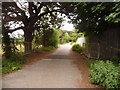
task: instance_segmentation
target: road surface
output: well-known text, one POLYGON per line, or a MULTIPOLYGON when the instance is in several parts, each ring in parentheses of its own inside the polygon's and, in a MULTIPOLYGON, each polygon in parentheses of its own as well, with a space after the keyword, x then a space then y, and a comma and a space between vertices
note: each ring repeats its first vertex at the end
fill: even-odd
POLYGON ((22 70, 19 70, 17 71, 4 76, 3 78, 2 87, 5 88, 80 88, 80 83, 82 78, 81 77, 81 73, 78 69, 74 63, 73 65, 73 58, 70 54, 71 45, 69 44, 63 44, 65 45, 60 45, 60 47, 53 53, 49 56, 30 65, 25 66, 22 70))

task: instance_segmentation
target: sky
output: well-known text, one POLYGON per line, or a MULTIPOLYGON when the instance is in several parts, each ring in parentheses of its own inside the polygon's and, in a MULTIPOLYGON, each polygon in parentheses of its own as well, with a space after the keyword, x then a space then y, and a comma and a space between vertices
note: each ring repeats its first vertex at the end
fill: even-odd
POLYGON ((66 20, 62 23, 63 27, 59 28, 63 30, 71 31, 75 28, 74 27, 72 23, 68 23, 69 19, 67 17, 63 18, 66 20))

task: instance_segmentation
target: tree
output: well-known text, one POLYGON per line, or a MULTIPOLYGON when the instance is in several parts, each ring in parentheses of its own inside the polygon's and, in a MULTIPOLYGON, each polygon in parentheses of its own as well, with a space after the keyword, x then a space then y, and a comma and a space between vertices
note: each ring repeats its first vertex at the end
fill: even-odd
POLYGON ((55 30, 53 29, 55 28, 59 28, 60 27, 63 20, 62 18, 58 17, 59 12, 58 14, 57 12, 55 16, 54 14, 52 15, 43 15, 45 16, 40 19, 42 20, 38 20, 37 24, 34 24, 38 27, 40 27, 34 31, 39 32, 37 33, 41 34, 42 38, 42 44, 44 47, 48 46, 50 42, 49 41, 48 39, 51 38, 52 32, 53 34, 55 30))
POLYGON ((69 34, 66 32, 63 38, 64 40, 65 38, 66 43, 68 43, 70 38, 69 34))
POLYGON ((48 39, 48 43, 47 41, 48 46, 58 47, 59 39, 59 29, 57 29, 55 28, 48 39))
POLYGON ((11 48, 12 50, 10 37, 8 34, 7 30, 3 27, 2 28, 4 29, 2 33, 3 35, 2 41, 3 45, 2 43, 3 47, 3 49, 5 53, 4 54, 6 58, 10 58, 10 57, 12 53, 12 52, 11 48))
POLYGON ((120 14, 120 3, 118 2, 77 2, 73 3, 69 3, 68 6, 71 9, 66 8, 66 10, 69 14, 69 18, 71 18, 72 22, 78 30, 86 33, 84 34, 91 35, 101 35, 102 33, 103 32, 109 28, 115 27, 119 27, 120 25, 120 18, 119 20, 120 14))
POLYGON ((61 31, 60 39, 60 43, 63 44, 64 43, 68 43, 70 40, 70 36, 68 32, 66 31, 61 31))
POLYGON ((70 34, 71 40, 72 42, 76 42, 76 40, 80 37, 84 35, 83 33, 80 33, 78 29, 74 29, 72 32, 71 36, 70 34))
POLYGON ((42 21, 41 20, 41 18, 45 16, 43 15, 49 15, 47 14, 51 15, 56 13, 53 12, 59 12, 63 13, 64 11, 59 8, 60 6, 60 4, 59 3, 55 3, 45 2, 47 3, 41 2, 3 2, 2 7, 3 7, 2 11, 3 13, 3 17, 4 27, 9 26, 8 31, 10 33, 14 32, 14 31, 22 29, 24 31, 25 45, 25 51, 28 52, 32 49, 32 47, 31 43, 33 39, 34 35, 34 30, 35 32, 36 28, 40 28, 35 26, 37 25, 35 25, 38 20, 42 21), (11 26, 14 24, 16 25, 14 29, 12 28, 11 30, 11 26), (17 25, 18 24, 20 25, 17 25))

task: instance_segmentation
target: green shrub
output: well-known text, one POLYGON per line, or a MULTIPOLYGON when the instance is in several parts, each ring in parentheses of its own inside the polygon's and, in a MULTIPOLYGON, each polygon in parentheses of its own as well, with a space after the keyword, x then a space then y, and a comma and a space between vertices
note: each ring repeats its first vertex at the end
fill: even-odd
POLYGON ((15 70, 21 69, 22 68, 22 64, 26 62, 25 57, 23 56, 13 55, 9 58, 11 59, 8 59, 2 60, 2 73, 7 73, 11 72, 15 70))
POLYGON ((91 64, 94 64, 95 62, 95 60, 86 60, 86 63, 90 69, 91 64))
POLYGON ((113 56, 110 60, 116 63, 120 63, 120 57, 116 56, 113 56))
POLYGON ((24 56, 14 55, 12 55, 9 60, 10 61, 16 62, 16 63, 20 64, 24 64, 26 61, 24 56))
POLYGON ((2 63, 2 73, 8 73, 15 70, 21 69, 23 67, 21 65, 15 62, 6 60, 3 60, 2 63))
POLYGON ((98 60, 96 61, 95 62, 90 64, 90 73, 89 77, 91 82, 95 84, 98 84, 105 87, 110 88, 120 88, 120 75, 119 71, 120 73, 119 69, 120 65, 119 67, 115 66, 112 62, 107 60, 107 61, 98 60))
POLYGON ((72 50, 75 51, 80 52, 84 50, 84 48, 78 44, 74 44, 72 47, 72 50))

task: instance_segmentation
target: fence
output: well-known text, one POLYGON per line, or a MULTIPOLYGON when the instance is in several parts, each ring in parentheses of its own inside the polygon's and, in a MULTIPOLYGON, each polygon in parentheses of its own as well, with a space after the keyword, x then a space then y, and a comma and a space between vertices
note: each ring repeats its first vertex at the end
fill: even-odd
POLYGON ((120 54, 120 49, 115 48, 108 45, 104 43, 89 43, 84 45, 85 47, 85 51, 83 52, 88 58, 92 58, 99 59, 105 58, 113 56, 119 56, 120 54))
MULTIPOLYGON (((37 46, 41 46, 40 45, 36 46, 34 43, 30 42, 25 42, 17 40, 15 40, 11 43, 10 47, 11 45, 11 49, 13 53, 21 55, 25 55, 30 53, 37 49, 39 47, 37 46), (25 48, 27 51, 26 53, 25 48), (30 48, 31 46, 31 50, 30 48), (26 45, 26 48, 25 47, 26 45)), ((4 44, 2 44, 1 51, 4 47, 4 44)))

